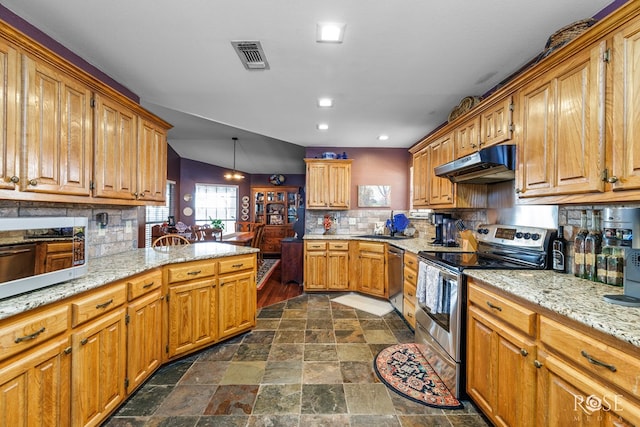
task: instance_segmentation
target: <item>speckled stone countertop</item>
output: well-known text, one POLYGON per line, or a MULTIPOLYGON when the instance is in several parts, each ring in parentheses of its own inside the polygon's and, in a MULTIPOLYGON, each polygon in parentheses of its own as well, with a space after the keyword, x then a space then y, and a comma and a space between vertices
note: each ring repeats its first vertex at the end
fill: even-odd
POLYGON ((448 247, 433 245, 431 244, 432 238, 423 238, 419 237, 415 238, 404 238, 394 239, 386 238, 383 236, 378 238, 370 237, 363 237, 358 235, 344 234, 334 234, 330 235, 318 234, 305 234, 302 240, 355 240, 374 241, 386 243, 416 254, 420 251, 449 252, 462 252, 461 247, 448 247))
POLYGON ((239 255, 258 252, 256 248, 213 242, 203 242, 189 245, 165 247, 158 249, 147 248, 129 251, 113 255, 88 260, 88 273, 82 277, 16 296, 0 300, 0 320, 49 303, 57 301, 154 268, 169 264, 239 255))
POLYGON ((464 274, 483 281, 499 289, 535 304, 629 343, 640 348, 640 308, 623 306, 609 303, 603 300, 604 295, 623 294, 622 288, 577 278, 571 275, 554 273, 553 271, 493 270, 466 270, 464 274))

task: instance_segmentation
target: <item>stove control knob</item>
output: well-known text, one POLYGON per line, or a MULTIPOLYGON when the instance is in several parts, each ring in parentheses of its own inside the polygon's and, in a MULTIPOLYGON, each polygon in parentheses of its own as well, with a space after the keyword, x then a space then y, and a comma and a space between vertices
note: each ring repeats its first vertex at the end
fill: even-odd
POLYGON ((525 240, 527 240, 531 238, 531 234, 527 232, 523 234, 525 235, 523 236, 525 240))
POLYGON ((488 234, 489 232, 490 231, 486 228, 479 228, 478 231, 478 233, 483 234, 488 234))
POLYGON ((531 236, 531 239, 535 241, 539 240, 541 236, 541 235, 537 233, 533 233, 531 236))
POLYGON ((519 239, 523 237, 523 233, 521 232, 516 232, 515 237, 519 239))

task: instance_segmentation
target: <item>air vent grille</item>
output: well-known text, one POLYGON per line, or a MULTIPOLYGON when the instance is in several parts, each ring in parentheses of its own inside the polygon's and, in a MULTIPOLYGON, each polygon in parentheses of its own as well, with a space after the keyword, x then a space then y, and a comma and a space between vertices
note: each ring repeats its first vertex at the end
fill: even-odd
POLYGON ((269 69, 269 65, 261 45, 260 41, 232 41, 231 44, 238 55, 242 63, 247 70, 264 70, 269 69))

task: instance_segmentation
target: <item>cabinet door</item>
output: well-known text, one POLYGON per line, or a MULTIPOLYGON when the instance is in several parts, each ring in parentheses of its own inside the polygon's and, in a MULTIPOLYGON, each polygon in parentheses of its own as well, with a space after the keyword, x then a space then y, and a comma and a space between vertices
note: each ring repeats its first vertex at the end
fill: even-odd
POLYGON ((350 206, 350 190, 351 164, 329 164, 329 195, 329 207, 337 209, 348 209, 350 206))
POLYGON ((69 392, 71 355, 69 353, 69 340, 67 336, 59 339, 52 340, 23 355, 19 360, 0 369, 0 426, 4 427, 25 426, 48 426, 53 427, 70 425, 69 415, 70 407, 69 392))
POLYGON ((304 273, 304 286, 305 290, 316 290, 327 289, 326 274, 327 263, 326 250, 309 250, 308 245, 305 252, 304 273))
POLYGON ((138 162, 137 167, 138 171, 137 188, 137 198, 140 200, 151 201, 165 201, 166 197, 167 155, 167 151, 166 134, 164 130, 147 121, 139 119, 138 144, 138 162))
POLYGON ((428 199, 429 179, 428 169, 429 157, 429 150, 427 148, 421 150, 413 155, 413 203, 414 207, 420 207, 427 206, 429 201, 428 199))
POLYGON ((323 163, 308 163, 306 167, 306 207, 310 209, 317 208, 324 208, 329 206, 328 194, 329 180, 329 168, 327 164, 323 163))
POLYGON ((26 160, 27 170, 20 181, 22 191, 89 196, 90 191, 92 149, 91 92, 87 87, 49 66, 23 55, 24 89, 27 108, 25 128, 26 132, 26 160))
POLYGON ((178 285, 170 285, 169 290, 169 338, 168 357, 171 358, 195 349, 213 341, 217 340, 217 283, 215 278, 193 281, 178 285))
POLYGON ((334 250, 336 251, 329 250, 327 254, 326 285, 329 290, 349 290, 349 255, 348 251, 340 250, 334 250))
POLYGON ((388 297, 387 292, 386 276, 385 247, 383 243, 359 243, 358 264, 358 290, 373 295, 384 297, 388 297))
POLYGON ((579 427, 608 426, 617 426, 622 427, 636 425, 640 425, 640 407, 629 399, 597 381, 591 376, 587 376, 552 355, 539 350, 537 360, 538 368, 538 415, 539 425, 554 427, 575 426, 579 427))
POLYGON ((464 123, 455 129, 454 133, 455 145, 455 158, 463 157, 478 150, 480 146, 480 117, 478 116, 464 123))
POLYGON ((121 307, 78 329, 72 336, 72 385, 71 389, 72 401, 72 424, 76 426, 94 426, 99 425, 106 415, 116 408, 124 400, 125 394, 126 340, 125 309, 121 307))
POLYGON ((137 117, 131 110, 108 98, 95 94, 95 118, 94 197, 131 200, 135 199, 137 166, 137 117))
POLYGON ((636 19, 614 35, 612 64, 613 68, 613 91, 612 96, 613 116, 612 125, 613 147, 612 174, 615 180, 612 186, 614 190, 640 189, 640 135, 640 84, 640 67, 638 67, 638 58, 640 58, 640 20, 636 19))
POLYGON ((243 272, 221 276, 219 280, 219 336, 221 339, 249 329, 256 324, 255 316, 257 302, 256 299, 256 286, 255 275, 252 270, 243 272))
POLYGON ((454 159, 453 142, 451 135, 447 135, 431 144, 429 147, 430 151, 430 162, 428 168, 430 180, 429 195, 429 205, 451 205, 453 201, 454 184, 447 179, 438 177, 434 173, 434 168, 451 161, 454 159))
POLYGON ((535 382, 536 370, 533 364, 535 353, 535 343, 498 322, 493 321, 491 317, 475 307, 469 307, 468 338, 467 390, 469 394, 493 421, 499 426, 535 426, 535 382))
POLYGON ((481 113, 480 120, 480 141, 479 148, 483 148, 506 141, 511 140, 513 128, 513 122, 512 118, 514 105, 510 96, 500 102, 490 107, 485 111, 481 113))
POLYGON ((522 139, 518 156, 520 182, 518 188, 521 197, 563 194, 575 194, 603 191, 604 187, 600 177, 604 166, 603 114, 604 102, 604 65, 601 58, 604 43, 575 55, 550 72, 526 86, 521 92, 522 118, 522 139))
POLYGON ((0 189, 15 189, 20 176, 19 165, 19 106, 18 102, 19 90, 19 57, 15 48, 0 39, 0 189))
POLYGON ((162 331, 162 306, 161 291, 159 287, 156 290, 130 303, 127 309, 128 322, 127 331, 127 340, 129 350, 127 360, 127 392, 130 393, 143 383, 160 365, 162 356, 162 334, 152 331, 162 331))

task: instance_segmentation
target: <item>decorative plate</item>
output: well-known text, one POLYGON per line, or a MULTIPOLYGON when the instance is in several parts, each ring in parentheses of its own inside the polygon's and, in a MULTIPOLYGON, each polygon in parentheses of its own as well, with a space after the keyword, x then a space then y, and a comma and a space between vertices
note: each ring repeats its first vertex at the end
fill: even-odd
POLYGON ((243 208, 241 211, 243 215, 247 215, 249 211, 247 210, 249 209, 243 208))
POLYGON ((248 221, 249 217, 248 215, 241 215, 241 220, 244 221, 248 221))
POLYGON ((284 175, 280 174, 274 174, 269 177, 269 182, 274 185, 280 185, 284 183, 286 179, 286 178, 284 175))
POLYGON ((246 195, 242 197, 242 202, 245 203, 249 203, 249 201, 250 199, 248 195, 246 195))

